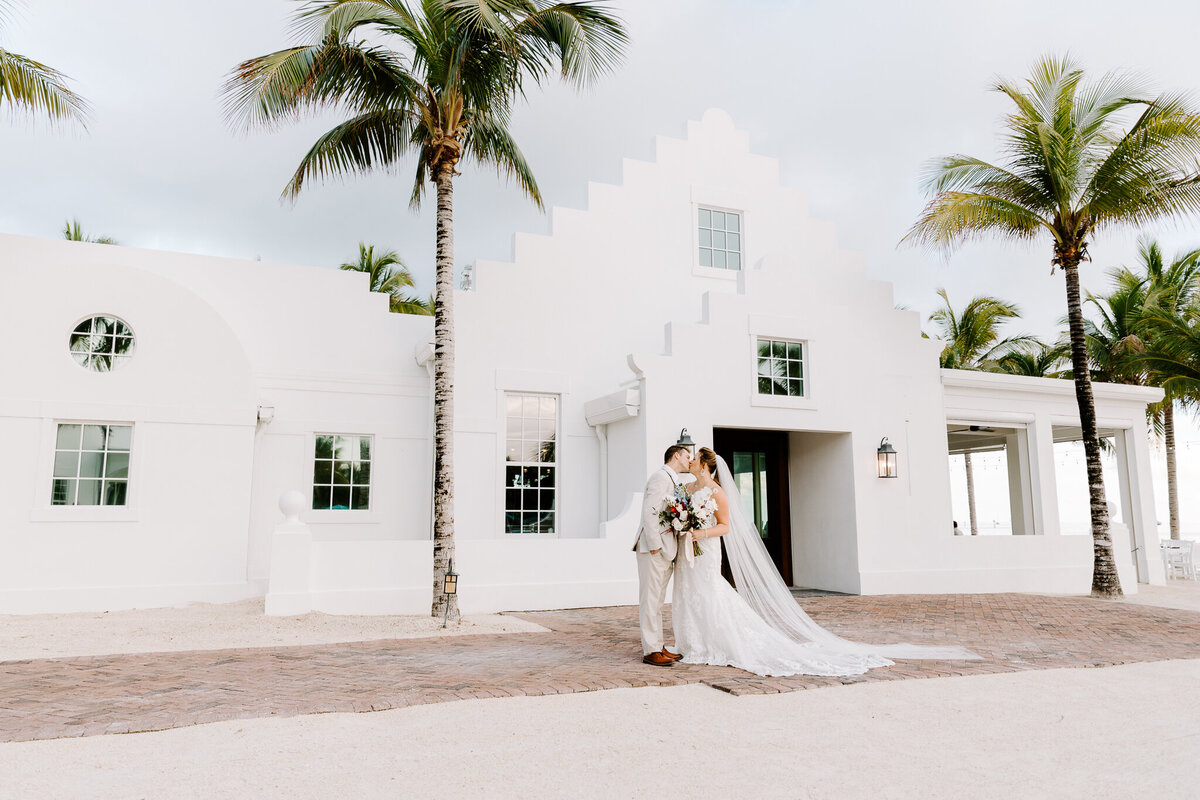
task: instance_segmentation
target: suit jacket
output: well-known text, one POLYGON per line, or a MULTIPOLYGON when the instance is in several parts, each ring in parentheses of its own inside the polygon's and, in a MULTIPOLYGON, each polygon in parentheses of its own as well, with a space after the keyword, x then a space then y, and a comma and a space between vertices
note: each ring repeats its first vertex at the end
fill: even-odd
POLYGON ((665 466, 651 474, 647 482, 643 500, 642 516, 637 538, 632 549, 637 552, 648 552, 661 549, 666 558, 674 560, 677 550, 677 539, 674 531, 663 527, 659 520, 658 515, 664 500, 673 495, 675 487, 678 483, 670 469, 665 466))

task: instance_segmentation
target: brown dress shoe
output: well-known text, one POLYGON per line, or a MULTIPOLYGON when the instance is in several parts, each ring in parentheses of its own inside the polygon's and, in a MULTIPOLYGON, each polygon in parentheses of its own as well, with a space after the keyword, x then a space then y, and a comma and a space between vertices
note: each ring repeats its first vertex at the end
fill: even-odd
POLYGON ((659 666, 670 666, 674 664, 674 660, 661 652, 656 651, 644 656, 643 663, 659 666))
POLYGON ((679 653, 673 653, 665 649, 665 646, 661 653, 666 656, 674 662, 682 660, 683 655, 679 653))

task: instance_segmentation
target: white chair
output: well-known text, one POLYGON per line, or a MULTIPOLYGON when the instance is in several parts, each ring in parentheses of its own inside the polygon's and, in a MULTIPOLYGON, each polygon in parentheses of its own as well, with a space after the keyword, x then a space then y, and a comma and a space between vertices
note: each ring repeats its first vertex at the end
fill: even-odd
POLYGON ((1161 543, 1162 553, 1167 577, 1174 578, 1178 571, 1179 577, 1198 581, 1197 568, 1193 558, 1194 552, 1194 542, 1187 540, 1169 540, 1161 543))

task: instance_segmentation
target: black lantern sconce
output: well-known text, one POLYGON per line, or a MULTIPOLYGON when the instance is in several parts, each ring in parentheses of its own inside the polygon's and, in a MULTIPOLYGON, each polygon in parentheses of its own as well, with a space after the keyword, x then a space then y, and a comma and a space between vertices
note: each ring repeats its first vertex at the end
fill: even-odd
POLYGON ((686 428, 683 428, 676 443, 676 445, 687 447, 691 455, 695 456, 695 443, 691 438, 686 428))
POLYGON ((897 478, 897 452, 888 441, 886 436, 881 441, 880 445, 877 450, 877 474, 879 478, 897 478))
POLYGON ((451 559, 448 566, 448 569, 444 577, 443 588, 443 593, 447 596, 446 603, 445 614, 443 628, 447 627, 450 604, 450 598, 457 594, 457 588, 458 574, 453 571, 453 560, 451 559))

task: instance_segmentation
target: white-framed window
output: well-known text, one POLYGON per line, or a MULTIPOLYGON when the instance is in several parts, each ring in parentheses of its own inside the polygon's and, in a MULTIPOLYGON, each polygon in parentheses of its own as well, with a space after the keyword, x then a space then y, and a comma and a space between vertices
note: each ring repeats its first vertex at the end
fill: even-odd
POLYGON ((737 212, 719 210, 700 207, 698 211, 698 266, 707 268, 740 270, 742 263, 742 215, 737 212))
POLYGON ((312 504, 313 510, 368 510, 370 506, 371 467, 373 443, 373 436, 319 433, 315 435, 312 504))
POLYGON ((757 338, 757 394, 762 395, 797 397, 805 397, 805 342, 761 337, 757 338))
POLYGON ((84 320, 78 324, 69 336, 69 349, 74 360, 81 366, 92 371, 101 372, 109 372, 122 366, 132 357, 134 350, 134 337, 132 329, 123 321, 114 317, 103 315, 97 315, 84 320))
POLYGON ((127 504, 132 429, 130 425, 59 423, 57 427, 51 494, 51 506, 123 506, 127 504))
POLYGON ((506 424, 506 444, 504 474, 504 533, 557 534, 557 454, 559 409, 560 401, 558 395, 509 391, 505 396, 506 424))

